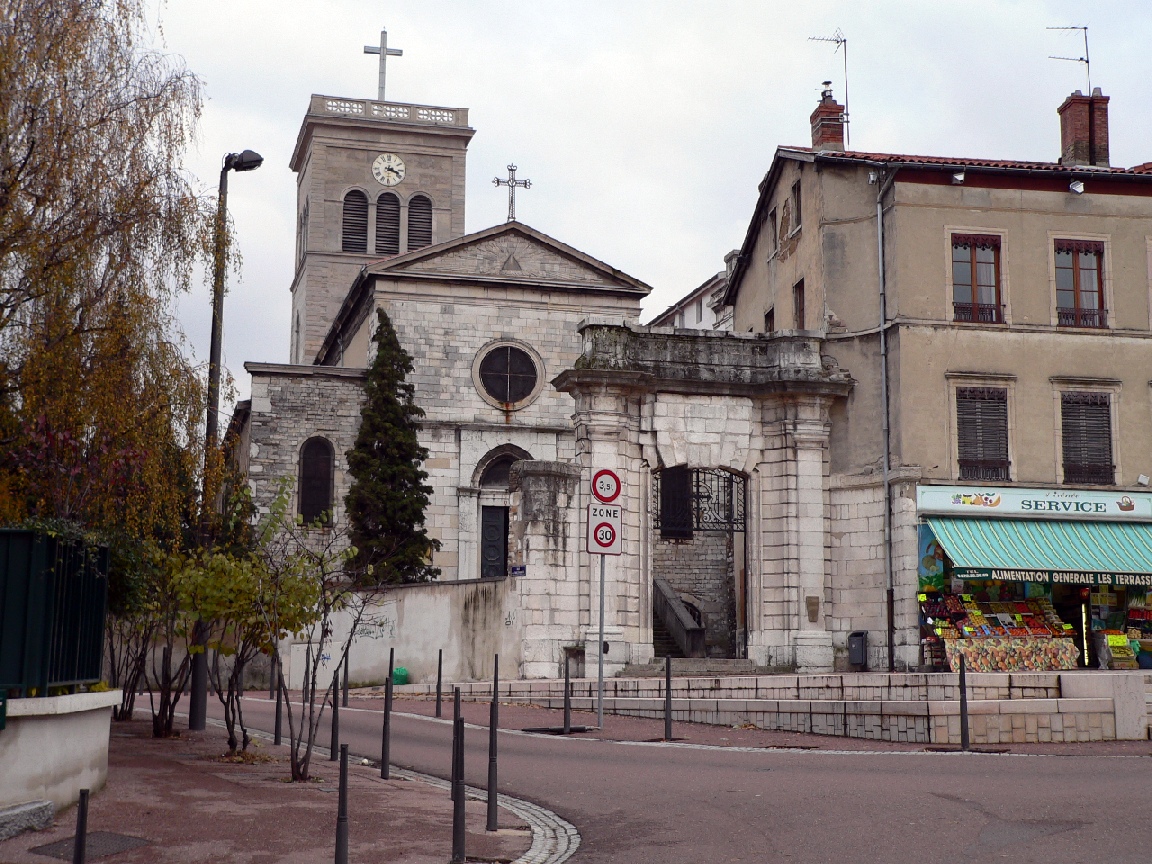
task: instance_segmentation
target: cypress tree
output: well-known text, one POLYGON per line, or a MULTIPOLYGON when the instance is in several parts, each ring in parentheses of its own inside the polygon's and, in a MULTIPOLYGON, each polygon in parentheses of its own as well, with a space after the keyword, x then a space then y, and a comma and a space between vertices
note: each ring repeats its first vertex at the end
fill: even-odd
POLYGON ((345 500, 352 542, 358 553, 350 565, 370 583, 424 582, 440 573, 428 563, 434 550, 440 549, 439 541, 428 536, 423 521, 432 488, 424 483, 429 475, 420 467, 429 452, 418 443, 417 425, 424 412, 414 401, 414 385, 405 380, 413 370, 412 358, 401 346, 386 311, 377 309, 378 326, 372 340, 377 346, 376 356, 367 373, 361 423, 354 448, 347 452, 349 471, 353 479, 345 500))

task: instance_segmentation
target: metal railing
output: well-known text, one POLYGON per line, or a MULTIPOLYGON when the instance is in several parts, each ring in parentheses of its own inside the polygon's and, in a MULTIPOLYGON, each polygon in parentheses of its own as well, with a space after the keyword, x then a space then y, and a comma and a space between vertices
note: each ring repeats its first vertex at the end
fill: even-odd
POLYGON ((964 480, 987 481, 1001 481, 1010 480, 1010 464, 1008 460, 959 460, 959 479, 964 480))
POLYGON ((1115 467, 1110 464, 1079 464, 1063 463, 1064 483, 1079 484, 1110 485, 1115 484, 1115 467))
POLYGON ((1002 307, 998 304, 979 304, 954 302, 954 320, 958 322, 977 323, 989 323, 1000 324, 1004 322, 1002 307))
POLYGON ((17 691, 16 696, 47 696, 51 688, 68 688, 100 680, 108 581, 108 548, 88 546, 81 542, 52 537, 26 530, 0 529, 0 631, 0 691, 17 691))
POLYGON ((1099 310, 1072 308, 1057 308, 1058 326, 1065 327, 1100 328, 1107 328, 1107 314, 1105 310, 1099 310))
POLYGON ((653 578, 653 613, 664 625, 676 643, 686 658, 706 657, 706 629, 697 623, 677 593, 663 577, 657 576, 653 578))

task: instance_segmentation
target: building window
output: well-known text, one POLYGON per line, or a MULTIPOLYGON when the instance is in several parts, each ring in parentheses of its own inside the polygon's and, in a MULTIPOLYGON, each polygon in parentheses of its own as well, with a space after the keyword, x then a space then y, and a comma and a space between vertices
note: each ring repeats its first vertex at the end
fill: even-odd
POLYGON ((774 307, 766 311, 764 315, 764 332, 768 334, 775 332, 775 318, 774 307))
POLYGON ((703 299, 697 299, 694 304, 694 309, 695 323, 701 324, 703 320, 703 299))
POLYGON ((1111 485, 1116 481, 1113 459, 1110 397, 1109 393, 1072 391, 1061 393, 1062 458, 1064 482, 1071 484, 1096 484, 1111 485))
POLYGON ((359 190, 352 190, 346 194, 343 203, 342 236, 342 252, 367 253, 368 199, 366 194, 359 190))
POLYGON ((960 322, 987 323, 998 324, 1003 323, 1000 248, 1000 237, 993 235, 969 235, 953 234, 952 239, 952 263, 954 320, 960 322))
POLYGON ((537 368, 532 358, 526 351, 513 345, 499 345, 485 354, 479 365, 479 378, 484 391, 496 402, 502 405, 512 405, 522 402, 532 395, 538 382, 537 368))
POLYGON ((793 286, 793 297, 794 327, 797 330, 805 330, 805 299, 804 280, 802 279, 793 286))
POLYGON ((309 205, 306 199, 304 205, 299 217, 297 241, 297 263, 301 263, 308 249, 308 235, 309 205))
POLYGON ((774 207, 770 212, 768 218, 768 226, 770 249, 771 254, 777 253, 779 243, 777 211, 774 207))
POLYGON ((390 255, 397 255, 400 250, 400 202, 397 196, 387 191, 378 196, 376 212, 375 241, 375 254, 390 255))
POLYGON ((407 250, 411 251, 431 245, 433 236, 432 225, 432 205, 430 199, 422 195, 416 195, 410 201, 408 207, 408 241, 407 250))
POLYGON ((801 195, 801 182, 798 180, 793 183, 791 190, 792 214, 792 222, 791 231, 799 230, 802 224, 801 195))
POLYGON ((332 445, 325 437, 314 437, 306 441, 301 451, 300 474, 299 514, 306 525, 321 521, 327 523, 330 519, 332 511, 334 450, 332 445))
POLYGON ((981 481, 1003 481, 1011 479, 1009 470, 1007 389, 991 387, 959 387, 956 391, 956 406, 959 479, 981 481))
POLYGON ((1100 328, 1107 327, 1103 287, 1103 270, 1104 244, 1097 241, 1055 240, 1055 265, 1057 320, 1059 326, 1100 328))

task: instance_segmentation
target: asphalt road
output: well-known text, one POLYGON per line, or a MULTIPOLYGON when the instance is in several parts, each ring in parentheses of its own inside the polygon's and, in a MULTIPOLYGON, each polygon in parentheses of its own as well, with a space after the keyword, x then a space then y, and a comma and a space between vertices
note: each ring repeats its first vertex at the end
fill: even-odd
MULTIPOLYGON (((500 733, 500 790, 551 809, 578 827, 583 841, 572 861, 671 864, 678 862, 983 862, 1147 862, 1152 859, 1152 758, 1145 756, 1054 756, 740 751, 500 733)), ((451 730, 448 722, 397 714, 393 720, 392 764, 444 777, 448 776, 451 730)), ((342 739, 356 755, 379 758, 381 717, 379 710, 341 709, 342 739)), ((469 728, 466 734, 466 777, 470 785, 486 786, 488 730, 469 728)), ((272 711, 268 701, 245 699, 245 719, 252 728, 270 730, 272 711)), ((318 743, 328 744, 327 715, 318 743)))

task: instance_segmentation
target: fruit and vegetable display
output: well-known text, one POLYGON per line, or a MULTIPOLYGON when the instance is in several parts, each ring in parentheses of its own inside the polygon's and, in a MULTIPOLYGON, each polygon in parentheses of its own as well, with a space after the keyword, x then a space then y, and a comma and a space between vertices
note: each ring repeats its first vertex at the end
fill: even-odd
POLYGON ((922 638, 926 665, 956 669, 960 654, 964 655, 967 668, 972 671, 1044 671, 1076 668, 1080 649, 1071 637, 1076 634, 1073 627, 1060 619, 1048 598, 995 602, 977 602, 969 595, 946 595, 920 594, 922 638))

